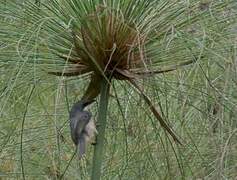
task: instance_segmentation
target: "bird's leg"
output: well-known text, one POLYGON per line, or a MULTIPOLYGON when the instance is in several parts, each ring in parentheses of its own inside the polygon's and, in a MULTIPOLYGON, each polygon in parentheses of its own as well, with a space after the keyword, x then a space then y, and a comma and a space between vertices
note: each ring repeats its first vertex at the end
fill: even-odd
POLYGON ((95 122, 96 128, 100 126, 101 125, 97 122, 96 123, 95 122))
POLYGON ((97 138, 95 136, 95 141, 90 144, 94 146, 97 144, 97 138))

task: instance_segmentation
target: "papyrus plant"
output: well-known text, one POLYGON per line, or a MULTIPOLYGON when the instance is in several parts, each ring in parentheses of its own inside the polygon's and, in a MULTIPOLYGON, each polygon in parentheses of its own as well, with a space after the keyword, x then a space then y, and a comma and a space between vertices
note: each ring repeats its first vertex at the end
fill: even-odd
MULTIPOLYGON (((181 144, 180 140, 158 111, 137 81, 149 77, 162 73, 173 71, 180 67, 195 63, 203 58, 199 56, 201 50, 206 49, 199 46, 198 39, 202 38, 202 24, 209 28, 222 27, 229 24, 234 16, 232 15, 223 15, 223 12, 229 11, 234 3, 234 1, 229 1, 206 3, 195 1, 190 1, 174 0, 170 1, 144 0, 52 0, 39 2, 29 1, 8 3, 12 9, 3 13, 5 17, 12 18, 13 23, 4 18, 4 23, 8 24, 2 31, 2 36, 5 41, 15 45, 8 47, 9 51, 5 51, 2 55, 12 52, 16 52, 17 56, 13 57, 23 64, 28 68, 34 68, 37 72, 41 71, 50 75, 65 76, 69 77, 74 76, 81 78, 90 77, 90 82, 87 89, 82 98, 84 100, 90 100, 94 99, 101 93, 98 117, 98 132, 97 143, 95 150, 92 178, 99 179, 102 159, 104 135, 106 124, 106 114, 108 102, 110 85, 112 81, 126 81, 141 94, 154 116, 160 123, 160 124, 177 143, 181 144), (216 20, 215 17, 222 17, 221 21, 216 20), (8 32, 7 28, 11 26, 11 32, 8 32), (11 38, 6 35, 11 33, 11 38)), ((210 35, 217 43, 219 37, 223 38, 221 34, 214 31, 210 35)), ((1 58, 2 62, 9 64, 10 60, 1 58)))

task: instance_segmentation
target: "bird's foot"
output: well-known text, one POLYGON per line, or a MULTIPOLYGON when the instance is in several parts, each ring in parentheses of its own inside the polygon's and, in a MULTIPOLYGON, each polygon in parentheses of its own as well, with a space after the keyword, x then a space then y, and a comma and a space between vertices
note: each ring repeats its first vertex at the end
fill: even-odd
POLYGON ((97 143, 96 142, 92 142, 91 145, 95 146, 97 143))

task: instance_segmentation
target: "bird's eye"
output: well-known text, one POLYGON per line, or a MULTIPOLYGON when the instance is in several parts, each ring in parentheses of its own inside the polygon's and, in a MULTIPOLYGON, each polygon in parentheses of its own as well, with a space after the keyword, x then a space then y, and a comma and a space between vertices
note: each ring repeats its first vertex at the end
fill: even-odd
POLYGON ((84 114, 83 117, 85 119, 89 119, 90 118, 89 114, 84 114))

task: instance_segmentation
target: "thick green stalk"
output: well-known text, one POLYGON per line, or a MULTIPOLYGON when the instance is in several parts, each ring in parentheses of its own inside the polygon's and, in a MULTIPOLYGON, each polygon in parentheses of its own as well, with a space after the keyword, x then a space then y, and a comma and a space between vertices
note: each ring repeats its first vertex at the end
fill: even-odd
POLYGON ((101 168, 103 159, 104 151, 104 145, 105 133, 106 125, 107 109, 109 96, 109 92, 110 82, 103 78, 101 82, 101 89, 100 94, 101 92, 100 98, 98 114, 98 119, 97 121, 98 125, 97 129, 98 133, 96 139, 96 144, 94 150, 94 155, 93 162, 91 179, 94 180, 99 180, 101 175, 101 168))

